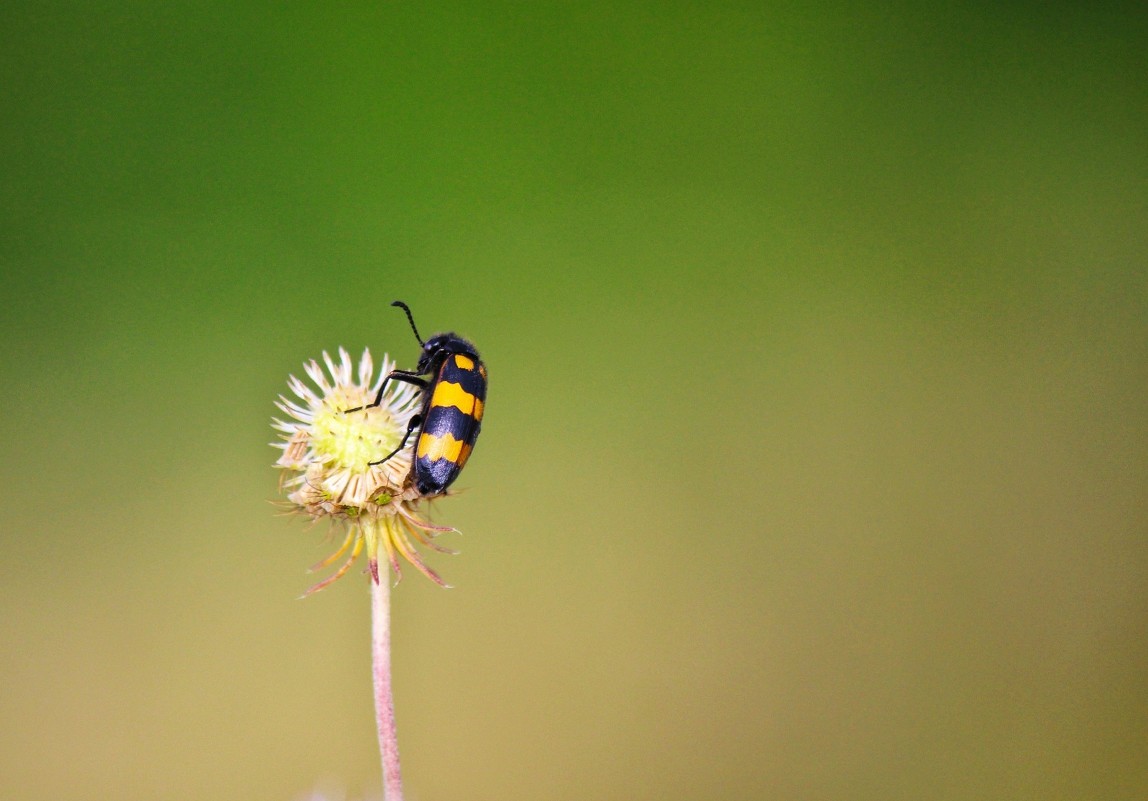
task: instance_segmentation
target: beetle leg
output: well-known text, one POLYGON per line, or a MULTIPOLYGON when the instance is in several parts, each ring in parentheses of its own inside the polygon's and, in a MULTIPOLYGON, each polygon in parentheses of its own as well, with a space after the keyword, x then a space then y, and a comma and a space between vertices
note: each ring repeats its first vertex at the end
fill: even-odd
POLYGON ((384 380, 379 389, 372 403, 366 405, 345 410, 344 413, 348 413, 365 409, 377 407, 381 404, 384 392, 388 382, 392 379, 409 383, 424 389, 428 388, 428 383, 426 379, 421 378, 419 373, 412 371, 394 370, 384 380))
POLYGON ((380 460, 369 462, 370 465, 377 465, 386 462, 404 448, 413 431, 421 424, 423 415, 419 414, 411 417, 407 430, 400 444, 389 454, 380 460))

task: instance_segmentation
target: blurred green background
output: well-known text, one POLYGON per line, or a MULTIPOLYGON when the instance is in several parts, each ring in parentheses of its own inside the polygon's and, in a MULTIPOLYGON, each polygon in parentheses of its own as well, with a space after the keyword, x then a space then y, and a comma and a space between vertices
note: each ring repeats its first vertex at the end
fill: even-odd
POLYGON ((454 329, 477 342, 492 376, 483 436, 453 498, 438 504, 437 518, 462 528, 461 556, 432 559, 455 590, 440 591, 411 570, 395 592, 396 702, 409 799, 1142 799, 1148 795, 1148 31, 1143 10, 1022 4, 953 6, 694 4, 363 4, 334 8, 208 3, 6 4, 0 12, 0 226, 4 578, 0 586, 0 797, 18 799, 300 799, 316 787, 362 799, 380 786, 370 693, 367 583, 359 572, 303 603, 304 568, 329 552, 323 531, 277 516, 271 404, 303 362, 342 345, 415 362, 418 348, 392 298, 408 301, 424 333, 454 329))

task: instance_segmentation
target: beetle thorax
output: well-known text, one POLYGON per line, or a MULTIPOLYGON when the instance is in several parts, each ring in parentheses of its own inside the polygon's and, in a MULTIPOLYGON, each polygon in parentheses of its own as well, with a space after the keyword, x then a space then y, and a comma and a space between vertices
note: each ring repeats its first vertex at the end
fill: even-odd
POLYGON ((453 333, 441 333, 433 336, 424 343, 423 350, 418 363, 418 372, 423 374, 435 371, 449 355, 459 353, 467 355, 477 360, 478 356, 475 348, 469 341, 453 333))

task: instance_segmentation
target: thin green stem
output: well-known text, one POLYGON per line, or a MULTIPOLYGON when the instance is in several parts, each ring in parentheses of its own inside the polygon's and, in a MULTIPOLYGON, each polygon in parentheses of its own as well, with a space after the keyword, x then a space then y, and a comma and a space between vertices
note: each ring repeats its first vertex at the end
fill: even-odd
POLYGON ((377 568, 373 570, 370 579, 372 598, 372 642, 373 674, 376 716, 383 775, 384 795, 385 801, 402 801, 403 796, 391 678, 390 641, 390 572, 384 562, 381 576, 377 568))

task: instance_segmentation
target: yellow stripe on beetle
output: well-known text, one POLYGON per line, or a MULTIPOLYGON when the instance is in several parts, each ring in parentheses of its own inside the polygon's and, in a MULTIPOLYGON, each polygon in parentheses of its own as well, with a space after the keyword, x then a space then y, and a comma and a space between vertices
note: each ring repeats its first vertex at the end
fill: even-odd
POLYGON ((454 406, 465 414, 481 419, 483 412, 483 402, 479 400, 472 394, 463 389, 460 384, 442 381, 438 381, 431 400, 431 407, 445 407, 454 406))
MULTIPOLYGON (((445 459, 456 464, 460 461, 460 455, 465 444, 463 440, 456 439, 448 432, 440 437, 424 432, 418 440, 417 457, 432 460, 445 459)), ((467 454, 469 457, 469 447, 467 454)))
POLYGON ((460 450, 460 455, 455 461, 458 469, 460 470, 465 464, 468 459, 472 449, 471 445, 464 442, 460 450))
POLYGON ((453 358, 456 366, 463 370, 469 371, 474 369, 475 365, 473 360, 464 355, 455 353, 453 358))

